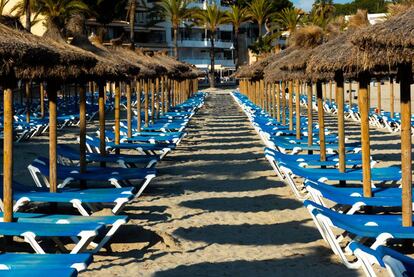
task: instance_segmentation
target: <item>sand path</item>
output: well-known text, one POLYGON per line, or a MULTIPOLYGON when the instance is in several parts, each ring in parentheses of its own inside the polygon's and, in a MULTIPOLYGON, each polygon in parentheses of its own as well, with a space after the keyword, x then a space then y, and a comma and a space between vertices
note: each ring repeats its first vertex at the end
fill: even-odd
POLYGON ((95 262, 82 276, 180 276, 282 276, 295 276, 300 275, 315 276, 326 275, 343 276, 363 275, 360 271, 351 271, 342 266, 323 241, 306 211, 282 182, 277 179, 263 155, 263 144, 250 126, 245 116, 227 93, 211 93, 205 105, 194 118, 188 129, 188 136, 174 152, 159 164, 159 176, 151 184, 144 196, 127 207, 125 211, 132 219, 116 237, 112 246, 113 253, 103 253, 95 256, 95 262))

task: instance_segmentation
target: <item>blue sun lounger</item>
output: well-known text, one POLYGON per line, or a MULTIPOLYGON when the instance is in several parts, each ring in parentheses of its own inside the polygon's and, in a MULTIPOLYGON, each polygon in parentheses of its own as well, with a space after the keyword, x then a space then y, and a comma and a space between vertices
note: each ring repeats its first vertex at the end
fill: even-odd
MULTIPOLYGON (((157 156, 161 159, 167 155, 171 150, 176 148, 176 144, 161 144, 139 143, 133 144, 135 143, 121 143, 117 145, 113 142, 106 142, 106 151, 108 152, 113 151, 117 149, 122 150, 135 150, 142 154, 150 156, 157 156)), ((96 153, 101 153, 99 148, 100 144, 99 138, 94 138, 87 135, 86 144, 89 152, 96 153)))
MULTIPOLYGON (((104 156, 100 154, 94 153, 86 153, 86 162, 91 163, 99 163, 101 162, 118 164, 120 166, 124 168, 137 168, 141 165, 144 164, 146 168, 151 168, 155 166, 160 159, 156 155, 149 156, 137 155, 119 154, 115 154, 109 153, 104 156)), ((72 148, 66 145, 57 145, 57 152, 60 163, 66 165, 79 165, 79 161, 80 153, 72 148)))
MULTIPOLYGON (((130 138, 126 136, 121 136, 120 141, 122 143, 140 143, 161 144, 175 144, 175 146, 180 139, 181 138, 173 136, 169 136, 168 133, 163 133, 166 134, 162 136, 160 135, 135 135, 130 138)), ((107 141, 114 141, 115 139, 115 133, 106 131, 105 134, 107 141)), ((99 135, 99 131, 97 131, 98 136, 99 135)))
POLYGON ((69 268, 76 269, 78 272, 86 269, 88 265, 92 263, 93 259, 92 255, 84 253, 80 254, 45 254, 41 255, 35 254, 13 253, 0 253, 0 275, 3 276, 4 271, 10 270, 25 269, 45 270, 54 268, 58 269, 65 268, 69 268))
POLYGON ((349 262, 344 251, 339 243, 343 240, 343 236, 336 236, 332 229, 340 229, 357 237, 359 240, 367 238, 373 239, 374 241, 370 247, 374 249, 381 245, 385 245, 390 239, 414 239, 414 227, 402 227, 401 224, 402 220, 400 215, 350 215, 339 213, 308 200, 303 203, 310 213, 316 224, 323 238, 328 242, 335 254, 339 256, 344 264, 349 268, 357 268, 361 265, 357 262, 349 262))
POLYGON ((306 188, 310 195, 313 201, 323 206, 328 207, 323 199, 328 199, 340 205, 348 205, 352 207, 347 212, 347 214, 352 214, 360 210, 365 206, 378 207, 401 207, 402 201, 401 196, 402 192, 401 188, 372 188, 373 197, 363 197, 363 188, 343 187, 338 187, 315 181, 306 180, 305 183, 306 188))
MULTIPOLYGON (((127 216, 91 216, 57 215, 51 215, 35 213, 22 213, 18 212, 14 214, 15 221, 19 223, 31 223, 36 224, 40 223, 51 224, 88 224, 93 223, 105 226, 107 230, 101 230, 102 237, 98 243, 90 243, 94 248, 92 252, 96 253, 104 246, 105 246, 121 225, 125 224, 129 220, 127 216)), ((0 217, 4 216, 0 212, 0 217)))
POLYGON ((349 248, 358 259, 361 263, 363 269, 367 276, 376 276, 375 271, 372 265, 376 264, 383 268, 386 268, 390 276, 414 276, 414 259, 388 247, 382 246, 378 246, 375 250, 362 244, 357 242, 352 242, 349 246, 349 248))
POLYGON ((76 240, 74 248, 70 252, 72 255, 80 252, 87 248, 97 235, 102 231, 104 227, 102 224, 94 223, 72 224, 60 224, 38 223, 3 222, 0 222, 0 235, 7 236, 16 236, 23 237, 25 241, 29 243, 36 253, 44 254, 45 252, 38 242, 38 238, 52 238, 55 240, 58 238, 71 238, 76 240))
MULTIPOLYGON (((60 203, 72 205, 81 215, 88 216, 98 209, 95 209, 95 205, 99 205, 104 203, 114 205, 111 209, 113 214, 118 214, 126 204, 136 197, 136 187, 116 188, 89 188, 85 189, 69 188, 63 188, 58 190, 58 193, 51 193, 48 188, 30 188, 15 182, 13 184, 13 197, 14 203, 13 210, 17 211, 29 203, 33 202, 42 203, 60 203)), ((3 206, 0 199, 0 209, 3 210, 3 206)), ((2 194, 2 185, 0 191, 2 194)))
MULTIPOLYGON (((156 175, 156 170, 153 168, 117 168, 95 167, 88 166, 86 173, 80 173, 79 167, 75 166, 69 166, 58 164, 57 167, 57 177, 59 180, 63 180, 58 186, 59 189, 74 181, 102 181, 105 186, 105 181, 108 182, 117 188, 120 188, 124 186, 130 187, 135 186, 130 182, 133 180, 143 180, 140 186, 145 188, 156 175)), ((49 188, 49 183, 46 176, 49 176, 49 160, 45 158, 39 157, 32 162, 28 167, 33 179, 38 187, 42 187, 42 183, 38 177, 42 177, 44 184, 49 188)))
POLYGON ((61 267, 63 268, 49 268, 51 269, 43 268, 21 268, 9 270, 0 270, 0 276, 5 277, 25 277, 29 276, 34 277, 43 277, 46 275, 52 276, 67 277, 73 277, 78 276, 76 270, 71 268, 61 267))

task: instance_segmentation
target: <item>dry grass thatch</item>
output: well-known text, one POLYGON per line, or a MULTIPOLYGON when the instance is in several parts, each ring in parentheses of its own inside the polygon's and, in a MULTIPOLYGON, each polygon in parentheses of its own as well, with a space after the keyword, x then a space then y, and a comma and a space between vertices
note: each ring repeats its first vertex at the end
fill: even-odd
POLYGON ((399 48, 414 48, 414 7, 411 7, 405 12, 391 18, 386 21, 356 32, 352 38, 352 40, 355 44, 364 49, 369 49, 374 47, 385 48, 395 48, 396 51, 399 48))

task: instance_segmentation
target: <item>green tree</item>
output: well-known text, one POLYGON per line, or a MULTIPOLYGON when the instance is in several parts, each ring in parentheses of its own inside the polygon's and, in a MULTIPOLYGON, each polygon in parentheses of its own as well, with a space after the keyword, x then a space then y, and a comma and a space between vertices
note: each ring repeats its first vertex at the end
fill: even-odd
POLYGON ((248 21, 248 19, 247 10, 236 5, 232 5, 229 11, 226 11, 226 22, 232 24, 233 28, 233 35, 234 57, 236 70, 238 69, 239 65, 239 52, 238 45, 239 31, 241 24, 248 21))
POLYGON ((272 4, 272 2, 268 0, 253 0, 252 2, 248 3, 248 16, 258 24, 259 34, 259 38, 263 37, 262 36, 262 28, 264 23, 271 17, 274 12, 272 4))
POLYGON ((278 27, 283 30, 288 31, 292 34, 296 31, 297 27, 301 24, 304 13, 302 10, 295 8, 284 8, 284 9, 277 13, 274 20, 278 27))
POLYGON ((200 10, 194 14, 194 18, 197 24, 204 27, 208 32, 210 43, 210 68, 209 75, 210 87, 215 88, 215 70, 214 72, 215 64, 215 38, 216 32, 219 26, 220 25, 226 23, 226 16, 224 12, 220 10, 217 5, 213 4, 214 5, 207 5, 206 10, 200 10))
POLYGON ((37 21, 36 22, 32 22, 32 13, 36 13, 34 18, 36 18, 38 14, 34 11, 36 4, 36 0, 20 0, 11 8, 11 13, 15 13, 16 16, 21 17, 25 16, 24 21, 25 29, 30 32, 31 28, 37 21))
POLYGON ((172 26, 173 30, 173 39, 174 51, 174 55, 178 60, 178 43, 177 45, 178 30, 180 25, 183 20, 190 18, 194 11, 188 7, 192 0, 163 0, 158 4, 162 14, 167 20, 169 20, 172 26))
POLYGON ((80 13, 84 13, 89 11, 88 6, 83 2, 79 0, 37 0, 35 3, 35 8, 45 17, 47 30, 46 33, 49 36, 59 39, 62 30, 67 22, 72 16, 80 13))

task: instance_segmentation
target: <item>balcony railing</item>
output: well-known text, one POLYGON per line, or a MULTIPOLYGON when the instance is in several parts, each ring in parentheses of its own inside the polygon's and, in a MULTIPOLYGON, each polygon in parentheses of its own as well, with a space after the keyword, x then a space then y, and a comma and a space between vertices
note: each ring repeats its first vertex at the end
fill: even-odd
MULTIPOLYGON (((202 67, 207 68, 210 64, 210 59, 203 59, 185 58, 180 58, 180 60, 193 64, 199 67, 202 67)), ((221 67, 235 67, 235 65, 232 59, 215 59, 215 64, 218 68, 221 64, 221 67)))
MULTIPOLYGON (((210 40, 205 39, 203 40, 189 40, 183 39, 185 40, 178 40, 177 42, 180 47, 193 47, 206 48, 210 47, 210 40)), ((215 47, 217 48, 221 48, 230 49, 232 46, 232 42, 230 41, 215 40, 215 47)))

